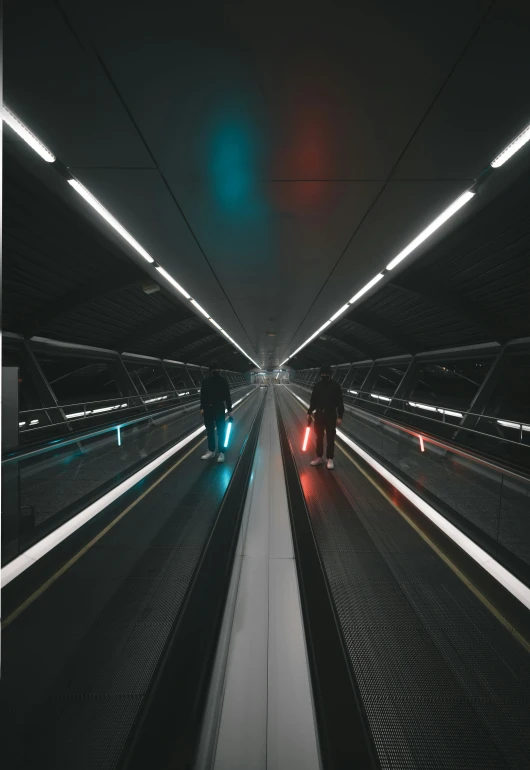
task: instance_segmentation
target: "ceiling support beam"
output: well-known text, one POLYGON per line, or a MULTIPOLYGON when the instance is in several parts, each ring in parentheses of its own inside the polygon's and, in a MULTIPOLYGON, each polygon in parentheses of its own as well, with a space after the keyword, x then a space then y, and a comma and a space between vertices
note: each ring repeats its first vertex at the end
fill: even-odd
POLYGON ((187 362, 191 360, 190 356, 196 358, 196 351, 200 350, 202 354, 202 347, 205 345, 210 348, 222 339, 214 330, 203 327, 180 337, 175 339, 172 343, 168 344, 161 349, 157 350, 157 356, 163 359, 174 356, 183 361, 187 362), (194 349, 188 350, 189 347, 197 343, 202 343, 194 349))
POLYGON ((348 331, 337 328, 333 328, 334 335, 330 335, 327 331, 324 333, 327 338, 334 339, 347 345, 353 352, 358 353, 363 357, 358 360, 365 358, 373 359, 381 357, 382 353, 379 349, 374 348, 370 343, 367 343, 348 331))
POLYGON ((457 292, 436 275, 423 275, 416 269, 413 274, 407 271, 391 279, 390 284, 402 292, 425 299, 442 309, 451 311, 475 327, 490 335, 492 340, 503 342, 513 336, 504 320, 483 308, 468 297, 457 292))
POLYGON ((112 294, 128 286, 133 285, 144 275, 137 271, 137 275, 131 275, 131 270, 126 276, 122 270, 120 273, 108 275, 103 279, 85 285, 54 300, 33 316, 27 318, 24 322, 22 331, 25 337, 32 337, 38 335, 39 331, 48 327, 56 321, 74 311, 80 306, 112 294))
POLYGON ((396 328, 394 323, 386 320, 382 316, 359 307, 359 310, 354 311, 350 318, 353 322, 358 324, 371 331, 376 333, 401 350, 410 353, 416 352, 418 348, 415 342, 409 337, 401 332, 396 328))
POLYGON ((164 313, 143 324, 116 343, 117 350, 122 351, 127 351, 132 346, 136 346, 148 340, 153 336, 163 331, 169 327, 182 322, 193 320, 201 324, 204 333, 206 331, 204 326, 195 314, 191 315, 182 308, 176 306, 170 310, 164 313))

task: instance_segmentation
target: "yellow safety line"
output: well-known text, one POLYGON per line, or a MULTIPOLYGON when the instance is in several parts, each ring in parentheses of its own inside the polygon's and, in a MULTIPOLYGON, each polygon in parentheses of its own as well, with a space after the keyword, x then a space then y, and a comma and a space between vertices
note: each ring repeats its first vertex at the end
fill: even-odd
MULTIPOLYGON (((97 535, 77 553, 46 581, 3 621, 1 627, 3 629, 10 625, 17 617, 39 597, 62 575, 75 563, 131 510, 192 453, 207 438, 204 436, 178 460, 156 481, 124 510, 97 535)), ((240 404, 232 411, 236 411, 241 408, 242 404, 240 404)))
MULTIPOLYGON (((336 438, 337 447, 392 506, 446 564, 454 573, 472 592, 505 628, 513 635, 526 651, 530 653, 530 643, 500 612, 434 542, 421 529, 398 505, 374 479, 361 467, 357 461, 342 445, 341 440, 336 438)), ((295 403, 303 409, 299 402, 295 398, 295 403)))

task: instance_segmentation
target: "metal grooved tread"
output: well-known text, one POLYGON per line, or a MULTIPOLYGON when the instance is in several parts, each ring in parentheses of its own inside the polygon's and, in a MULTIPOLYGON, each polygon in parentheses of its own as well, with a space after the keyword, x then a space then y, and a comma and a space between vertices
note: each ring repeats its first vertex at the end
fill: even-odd
POLYGON ((279 401, 300 476, 310 518, 353 669, 360 689, 382 768, 392 770, 527 770, 530 766, 530 731, 527 724, 530 711, 530 655, 350 462, 339 451, 335 473, 309 467, 311 453, 301 451, 297 439, 304 434, 305 417, 292 398, 283 392, 279 401))
POLYGON ((238 414, 238 432, 224 466, 199 462, 200 449, 163 481, 11 624, 2 634, 3 671, 0 692, 2 735, 1 741, 4 766, 14 770, 114 770, 159 661, 214 522, 241 447, 259 403, 253 398, 238 414))

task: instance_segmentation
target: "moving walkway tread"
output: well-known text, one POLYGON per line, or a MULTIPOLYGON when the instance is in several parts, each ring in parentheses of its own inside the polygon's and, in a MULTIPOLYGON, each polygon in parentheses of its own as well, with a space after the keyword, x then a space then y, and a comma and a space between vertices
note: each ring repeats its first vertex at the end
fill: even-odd
MULTIPOLYGON (((247 437, 263 400, 256 391, 237 410, 230 450, 223 465, 199 462, 205 444, 198 447, 160 482, 2 631, 2 677, 0 689, 3 758, 8 768, 52 768, 106 770, 116 767, 131 730, 142 709, 150 685, 182 607, 241 453, 247 448, 247 437)), ((149 488, 148 484, 137 484, 138 497, 149 488)))
POLYGON ((351 462, 339 452, 336 471, 309 467, 311 453, 301 451, 301 439, 305 426, 305 413, 284 389, 278 393, 278 406, 298 470, 307 509, 354 676, 363 701, 381 767, 390 770, 422 770, 433 768, 448 770, 498 770, 527 768, 530 754, 530 734, 527 717, 530 705, 530 656, 527 649, 476 596, 351 462))

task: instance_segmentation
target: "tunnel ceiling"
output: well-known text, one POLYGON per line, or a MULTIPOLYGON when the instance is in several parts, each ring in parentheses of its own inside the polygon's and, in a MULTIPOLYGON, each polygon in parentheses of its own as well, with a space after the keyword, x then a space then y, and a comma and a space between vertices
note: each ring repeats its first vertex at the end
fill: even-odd
MULTIPOLYGON (((196 4, 194 9, 161 0, 144 3, 101 0, 18 0, 4 10, 4 100, 159 261, 257 361, 264 365, 280 362, 378 271, 486 167, 491 159, 528 121, 528 11, 521 3, 451 0, 438 7, 415 0, 316 4, 284 3, 273 6, 239 2, 196 4)), ((49 278, 27 292, 21 269, 16 278, 25 315, 11 303, 9 321, 14 330, 64 338, 73 335, 103 346, 124 345, 130 350, 156 355, 170 351, 173 337, 183 334, 196 358, 220 353, 243 369, 249 364, 168 289, 147 296, 138 285, 149 275, 72 196, 37 159, 13 157, 25 167, 19 174, 12 165, 14 209, 30 174, 35 178, 32 206, 37 213, 40 200, 61 213, 66 241, 83 217, 85 244, 93 238, 93 273, 87 247, 75 266, 28 247, 27 261, 42 259, 41 272, 49 278), (59 297, 70 309, 59 318, 52 311, 59 297)), ((445 324, 444 345, 508 335, 519 328, 513 317, 489 319, 490 287, 475 290, 467 321, 455 309, 466 286, 452 287, 444 306, 428 289, 434 278, 452 283, 442 260, 458 259, 462 219, 450 256, 437 243, 388 282, 311 346, 313 359, 347 360, 432 346, 429 335, 445 324)), ((9 146, 7 156, 25 151, 9 146)))

